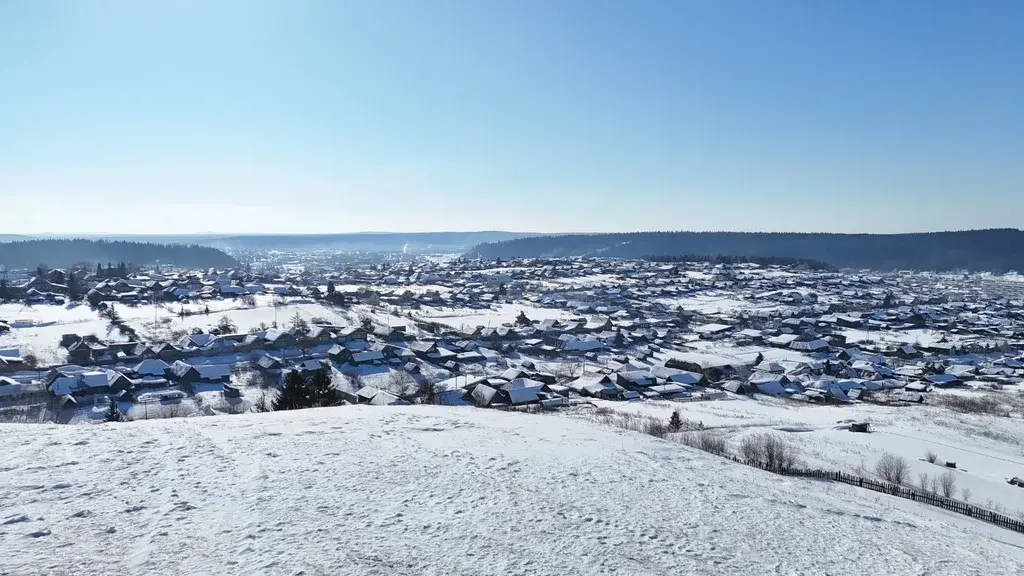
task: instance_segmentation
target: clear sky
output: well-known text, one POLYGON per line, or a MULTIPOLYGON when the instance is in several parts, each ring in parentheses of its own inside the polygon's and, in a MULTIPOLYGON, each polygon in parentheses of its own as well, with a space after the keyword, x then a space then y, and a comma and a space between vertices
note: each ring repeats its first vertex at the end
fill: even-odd
POLYGON ((583 0, 149 1, 0 0, 0 233, 236 233, 477 230, 562 231, 696 230, 903 231, 1023 226, 1024 210, 1024 2, 1018 0, 583 0))

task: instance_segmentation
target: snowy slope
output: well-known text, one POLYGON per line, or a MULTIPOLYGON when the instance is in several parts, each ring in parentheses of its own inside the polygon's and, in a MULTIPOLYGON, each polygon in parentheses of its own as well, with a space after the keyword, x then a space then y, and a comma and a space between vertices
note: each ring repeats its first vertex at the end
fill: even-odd
POLYGON ((769 431, 780 433, 798 449, 801 458, 808 466, 872 476, 877 459, 886 451, 906 458, 910 467, 910 483, 917 486, 920 473, 935 476, 947 471, 940 463, 947 461, 957 462, 956 495, 959 499, 963 488, 970 490, 972 503, 990 508, 999 507, 1012 516, 1024 509, 1024 489, 1007 484, 1006 478, 1024 475, 1024 455, 1020 452, 1024 439, 1024 422, 1016 418, 961 414, 935 406, 902 407, 861 404, 850 406, 820 406, 764 397, 731 396, 729 401, 679 403, 666 401, 635 403, 595 401, 599 406, 619 411, 644 413, 666 421, 678 409, 683 417, 714 429, 737 446, 744 436, 769 431), (849 421, 870 422, 874 430, 870 435, 848 432, 849 421), (924 461, 926 451, 933 451, 939 457, 940 466, 924 461))
POLYGON ((0 573, 115 574, 537 574, 1012 574, 1024 569, 1024 538, 976 521, 842 485, 778 477, 645 436, 603 428, 573 418, 503 413, 466 408, 412 407, 393 409, 349 407, 286 413, 182 419, 85 426, 1 425, 4 447, 0 461, 0 573))

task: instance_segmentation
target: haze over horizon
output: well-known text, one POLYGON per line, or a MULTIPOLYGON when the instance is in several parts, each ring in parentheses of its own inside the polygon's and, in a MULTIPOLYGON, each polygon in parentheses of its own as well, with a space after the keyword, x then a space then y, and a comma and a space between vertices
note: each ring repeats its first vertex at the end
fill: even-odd
POLYGON ((1024 4, 1013 2, 816 3, 808 0, 651 3, 560 1, 497 2, 388 0, 377 2, 184 2, 161 6, 108 2, 0 2, 0 207, 0 233, 65 235, 343 233, 363 230, 432 231, 606 232, 648 230, 907 232, 981 228, 1020 228, 1024 202, 1024 76, 1012 73, 1022 65, 1024 4))

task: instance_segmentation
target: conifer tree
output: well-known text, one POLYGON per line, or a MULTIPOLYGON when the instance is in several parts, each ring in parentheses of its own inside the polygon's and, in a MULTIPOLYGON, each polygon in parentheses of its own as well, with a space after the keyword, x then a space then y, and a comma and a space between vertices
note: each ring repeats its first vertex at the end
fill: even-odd
POLYGON ((309 381, 309 386, 311 402, 311 406, 316 407, 324 407, 340 405, 342 400, 339 392, 334 386, 330 375, 326 369, 321 369, 312 376, 309 381))
POLYGON ((75 302, 81 300, 83 295, 81 286, 73 270, 68 275, 67 283, 68 289, 68 297, 70 301, 75 302))
POLYGON ((111 397, 109 403, 108 409, 105 414, 104 419, 105 422, 120 422, 124 420, 124 417, 117 405, 115 398, 111 397))
POLYGON ((682 427, 682 421, 678 410, 673 412, 670 418, 669 425, 670 430, 674 432, 680 431, 682 427))
POLYGON ((274 411, 302 409, 310 406, 309 388, 307 379, 301 375, 298 371, 291 371, 288 375, 280 392, 273 402, 272 407, 274 411))

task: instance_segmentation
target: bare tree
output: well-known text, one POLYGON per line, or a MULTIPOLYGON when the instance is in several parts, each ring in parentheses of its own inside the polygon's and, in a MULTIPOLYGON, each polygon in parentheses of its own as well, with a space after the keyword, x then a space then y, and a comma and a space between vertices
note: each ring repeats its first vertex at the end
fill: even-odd
POLYGON ((253 403, 252 407, 253 411, 259 413, 263 413, 271 411, 270 404, 268 401, 266 393, 262 393, 253 403))
POLYGON ((964 486, 961 490, 961 499, 965 502, 969 502, 972 495, 972 493, 970 489, 964 486))
POLYGON ((876 464, 875 470, 878 475, 887 481, 897 484, 904 484, 909 478, 909 464, 906 459, 889 452, 884 452, 876 464))
POLYGON ((789 469, 795 467, 797 463, 796 451, 793 446, 775 434, 767 433, 761 433, 744 438, 741 443, 740 450, 740 455, 747 463, 770 469, 789 469))
POLYGON ((918 478, 918 484, 921 490, 925 492, 928 492, 930 488, 930 479, 928 473, 919 473, 918 478))
POLYGON ((393 370, 389 375, 387 381, 387 391, 405 399, 416 394, 417 382, 409 373, 403 370, 393 370))
POLYGON ((956 487, 956 481, 955 472, 948 470, 940 476, 939 483, 943 496, 950 498, 955 495, 956 487))
POLYGON ((223 315, 219 320, 216 326, 217 332, 222 335, 234 333, 237 329, 236 324, 227 315, 223 315))

